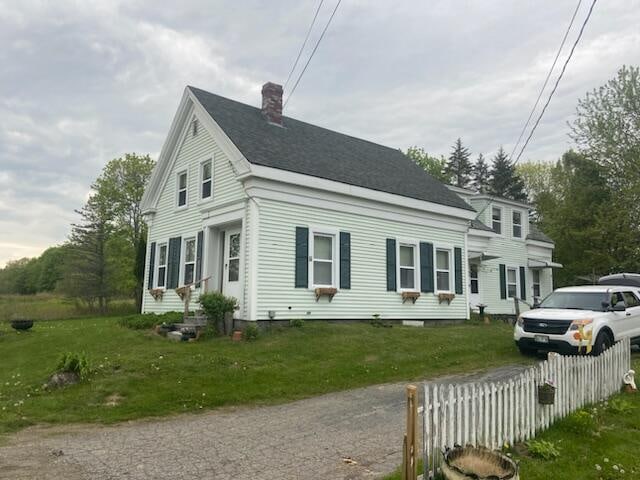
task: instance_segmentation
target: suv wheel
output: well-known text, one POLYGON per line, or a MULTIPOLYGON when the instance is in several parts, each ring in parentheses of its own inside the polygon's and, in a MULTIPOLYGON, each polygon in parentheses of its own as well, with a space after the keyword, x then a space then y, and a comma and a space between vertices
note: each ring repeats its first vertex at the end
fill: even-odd
POLYGON ((613 345, 613 341, 610 334, 606 332, 600 332, 597 336, 593 347, 592 354, 596 356, 600 355, 602 353, 613 345))

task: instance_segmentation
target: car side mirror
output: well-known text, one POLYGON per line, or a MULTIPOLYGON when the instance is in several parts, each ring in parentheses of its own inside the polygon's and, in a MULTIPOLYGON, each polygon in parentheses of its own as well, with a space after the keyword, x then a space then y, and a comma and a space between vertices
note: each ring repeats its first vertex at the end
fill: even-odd
POLYGON ((533 309, 536 309, 540 307, 540 298, 538 297, 534 297, 533 304, 533 309))
POLYGON ((626 311, 626 304, 623 302, 617 302, 611 309, 612 311, 617 312, 622 312, 626 311))

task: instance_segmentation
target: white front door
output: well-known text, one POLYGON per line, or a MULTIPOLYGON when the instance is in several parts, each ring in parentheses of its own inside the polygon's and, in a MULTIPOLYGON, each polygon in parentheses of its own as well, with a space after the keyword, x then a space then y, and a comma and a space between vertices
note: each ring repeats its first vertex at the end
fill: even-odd
POLYGON ((478 273, 479 269, 479 265, 475 263, 469 263, 469 277, 470 281, 469 290, 469 301, 471 309, 477 309, 477 305, 481 303, 481 297, 479 291, 479 277, 478 273))
POLYGON ((241 228, 225 230, 223 267, 223 283, 222 290, 224 295, 236 298, 240 304, 241 298, 241 263, 240 259, 241 251, 241 228))

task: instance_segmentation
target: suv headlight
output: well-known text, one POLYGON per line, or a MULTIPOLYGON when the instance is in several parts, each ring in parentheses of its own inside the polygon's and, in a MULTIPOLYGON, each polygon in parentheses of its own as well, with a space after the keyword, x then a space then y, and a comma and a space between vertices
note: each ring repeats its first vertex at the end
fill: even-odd
POLYGON ((580 326, 585 327, 593 323, 593 319, 591 318, 587 318, 583 319, 575 320, 571 323, 570 330, 574 331, 579 329, 580 326))
POLYGON ((524 319, 522 315, 519 315, 517 318, 517 324, 519 327, 523 327, 524 323, 524 319))

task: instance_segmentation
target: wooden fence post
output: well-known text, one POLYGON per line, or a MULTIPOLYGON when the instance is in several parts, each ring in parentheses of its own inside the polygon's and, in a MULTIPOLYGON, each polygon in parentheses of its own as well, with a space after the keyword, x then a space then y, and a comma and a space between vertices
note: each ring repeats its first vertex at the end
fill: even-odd
POLYGON ((404 438, 403 449, 403 457, 402 480, 417 480, 416 444, 417 410, 417 388, 413 385, 408 385, 406 389, 407 403, 407 409, 406 413, 407 417, 406 433, 404 438))

